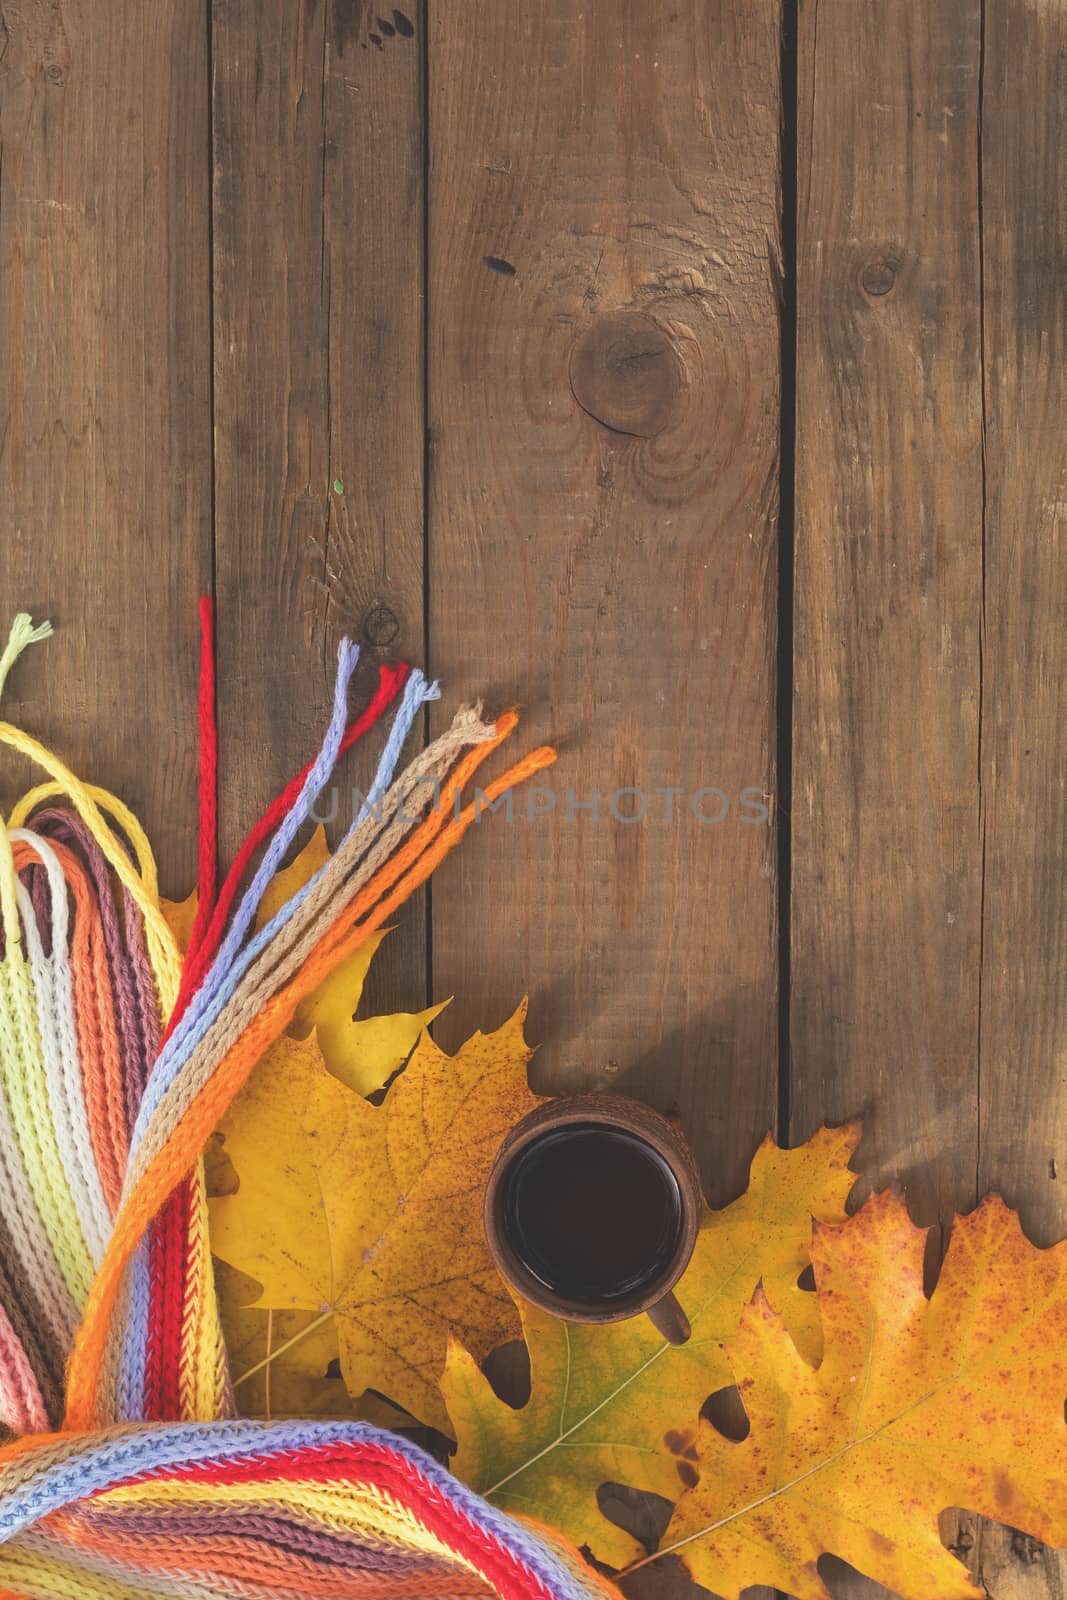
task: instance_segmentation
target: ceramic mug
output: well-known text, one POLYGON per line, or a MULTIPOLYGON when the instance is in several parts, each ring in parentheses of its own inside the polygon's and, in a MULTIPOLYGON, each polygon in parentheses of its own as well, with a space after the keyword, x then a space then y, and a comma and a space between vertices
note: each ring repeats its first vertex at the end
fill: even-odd
POLYGON ((489 1249, 500 1272, 524 1299, 565 1320, 602 1325, 646 1313, 666 1340, 679 1345, 690 1336, 690 1324, 672 1291, 691 1259, 704 1207, 698 1166, 681 1133, 665 1118, 639 1101, 620 1096, 590 1093, 550 1100, 516 1125, 501 1145, 488 1180, 484 1202, 484 1223, 489 1249))

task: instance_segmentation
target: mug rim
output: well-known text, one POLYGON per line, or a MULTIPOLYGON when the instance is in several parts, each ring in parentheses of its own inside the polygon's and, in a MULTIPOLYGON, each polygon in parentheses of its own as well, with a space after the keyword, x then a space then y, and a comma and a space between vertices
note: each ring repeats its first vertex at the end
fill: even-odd
POLYGON ((562 1320, 593 1325, 620 1322, 642 1315, 665 1298, 680 1280, 692 1258, 704 1208, 703 1192, 697 1163, 681 1131, 660 1113, 636 1098, 593 1091, 553 1098, 531 1112, 510 1130, 498 1149, 486 1186, 483 1204, 483 1223, 487 1244, 496 1267, 522 1298, 562 1320), (508 1240, 503 1220, 504 1178, 517 1156, 545 1133, 569 1126, 591 1123, 628 1132, 654 1150, 668 1165, 677 1184, 681 1201, 682 1225, 678 1246, 661 1274, 637 1296, 618 1304, 598 1308, 548 1289, 527 1267, 508 1240))

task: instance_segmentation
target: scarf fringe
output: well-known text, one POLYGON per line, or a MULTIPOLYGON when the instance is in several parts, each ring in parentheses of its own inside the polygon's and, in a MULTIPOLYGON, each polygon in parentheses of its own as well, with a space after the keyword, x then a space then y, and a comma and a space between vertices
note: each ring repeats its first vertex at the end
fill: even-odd
MULTIPOLYGON (((51 779, 22 800, 0 831, 0 1422, 19 1437, 0 1451, 0 1595, 350 1595, 551 1596, 574 1600, 612 1592, 567 1545, 489 1507, 409 1442, 361 1424, 237 1421, 214 1296, 201 1150, 220 1117, 306 997, 427 879, 491 801, 556 759, 549 746, 533 751, 467 801, 463 791, 485 759, 515 731, 515 712, 485 722, 480 707, 461 707, 447 730, 396 774, 404 744, 421 710, 441 689, 401 663, 384 665, 365 709, 349 723, 347 699, 360 651, 347 639, 339 647, 333 711, 318 754, 266 811, 218 885, 214 616, 208 600, 201 602, 199 905, 188 948, 182 955, 161 911, 153 854, 137 819, 113 796, 80 780, 54 755, 13 724, 0 723, 0 742, 38 761, 51 779), (263 896, 345 751, 393 712, 367 801, 330 860, 257 931, 263 896)), ((0 661, 0 695, 20 654, 52 632, 20 612, 0 661)))

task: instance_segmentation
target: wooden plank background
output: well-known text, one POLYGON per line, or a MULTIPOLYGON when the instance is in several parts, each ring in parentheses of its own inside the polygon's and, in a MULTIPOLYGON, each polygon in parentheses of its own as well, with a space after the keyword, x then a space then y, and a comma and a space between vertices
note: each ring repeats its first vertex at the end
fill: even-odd
MULTIPOLYGON (((212 587, 220 605, 223 836, 232 841, 318 741, 338 638, 354 631, 368 662, 402 653, 442 677, 447 697, 521 703, 529 742, 551 734, 562 746, 550 812, 489 818, 382 947, 369 997, 376 1008, 456 995, 437 1032, 445 1044, 501 1020, 528 988, 540 1086, 618 1085, 681 1113, 716 1203, 734 1195, 764 1129, 798 1141, 820 1122, 864 1113, 863 1182, 904 1181, 915 1218, 933 1226, 932 1270, 954 1212, 999 1187, 1041 1243, 1067 1233, 1067 861, 1067 739, 1058 710, 1067 668, 1067 317, 1062 287, 1067 250, 1067 18, 1048 0, 705 0, 375 5, 339 0, 23 0, 0 9, 0 596, 58 623, 58 638, 12 678, 10 713, 133 804, 148 823, 171 894, 192 884, 195 854, 195 596, 212 587), (697 821, 691 800, 715 787, 730 805, 721 823, 697 821), (647 797, 644 822, 611 815, 620 790, 647 797), (767 821, 746 822, 741 791, 766 799, 767 821)), ((1061 1559, 960 1512, 942 1530, 995 1600, 1063 1596, 1061 1559)), ((691 1589, 666 1563, 641 1590, 672 1600, 691 1589)), ((836 1595, 871 1594, 874 1585, 827 1562, 836 1595)), ((0 790, 9 801, 29 774, 5 762, 0 790)))
MULTIPOLYGON (((611 1084, 677 1108, 704 1157, 709 1197, 720 1202, 742 1185, 750 1153, 775 1116, 777 1002, 773 831, 738 820, 741 789, 773 792, 777 556, 778 335, 774 272, 778 251, 778 17, 774 0, 737 7, 590 5, 579 28, 571 0, 504 9, 485 0, 463 15, 438 7, 430 36, 429 420, 432 450, 428 528, 429 659, 451 688, 524 705, 531 739, 552 735, 562 746, 552 814, 493 827, 439 873, 432 888, 434 988, 457 999, 437 1031, 446 1042, 503 1019, 529 985, 542 1086, 611 1084), (722 824, 697 822, 691 800, 706 785, 734 798, 722 824), (644 823, 614 821, 611 798, 630 788, 649 798, 644 823), (671 823, 661 788, 679 789, 671 823)), ((641 802, 629 795, 614 806, 628 816, 641 802)), ((706 795, 702 810, 714 818, 722 803, 706 795)))

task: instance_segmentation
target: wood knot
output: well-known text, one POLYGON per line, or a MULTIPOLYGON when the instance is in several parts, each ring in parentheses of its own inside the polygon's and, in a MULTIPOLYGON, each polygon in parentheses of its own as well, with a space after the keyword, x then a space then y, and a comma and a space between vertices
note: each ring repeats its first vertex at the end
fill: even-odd
POLYGON ((579 404, 594 419, 615 432, 642 437, 654 437, 669 424, 674 403, 684 381, 682 367, 669 335, 649 317, 637 311, 622 311, 602 315, 581 335, 572 352, 570 366, 571 387, 579 404))
POLYGON ((383 648, 393 643, 400 631, 400 622, 392 608, 383 602, 377 602, 370 607, 362 622, 362 632, 365 642, 377 648, 383 648))

